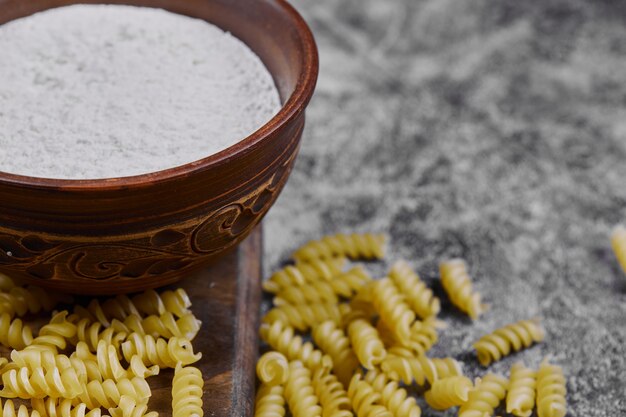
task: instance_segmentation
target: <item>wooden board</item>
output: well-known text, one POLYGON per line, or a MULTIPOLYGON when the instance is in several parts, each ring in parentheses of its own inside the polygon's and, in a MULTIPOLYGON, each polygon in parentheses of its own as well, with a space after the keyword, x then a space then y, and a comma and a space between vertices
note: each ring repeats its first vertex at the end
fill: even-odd
MULTIPOLYGON (((258 320, 261 295, 261 278, 262 234, 260 225, 237 249, 212 266, 181 282, 177 287, 183 287, 192 299, 192 311, 203 322, 201 330, 193 343, 195 350, 202 352, 203 356, 197 365, 202 371, 205 383, 203 396, 205 416, 214 417, 244 417, 253 415, 255 374, 258 340, 258 320)), ((161 417, 171 417, 171 385, 173 370, 162 370, 160 375, 148 379, 152 389, 152 397, 149 404, 150 409, 157 411, 161 417)))

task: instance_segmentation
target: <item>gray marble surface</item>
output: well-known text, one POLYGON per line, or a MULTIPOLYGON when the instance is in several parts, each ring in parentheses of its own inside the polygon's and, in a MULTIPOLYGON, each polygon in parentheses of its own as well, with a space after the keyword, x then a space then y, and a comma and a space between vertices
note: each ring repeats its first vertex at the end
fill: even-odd
MULTIPOLYGON (((492 308, 474 324, 453 310, 446 301, 441 318, 449 324, 432 354, 437 356, 450 355, 462 361, 469 376, 478 376, 485 372, 475 361, 470 344, 479 336, 511 321, 536 316, 542 317, 548 334, 546 342, 491 366, 490 370, 507 374, 511 364, 520 359, 535 367, 545 355, 564 368, 568 381, 569 416, 626 416, 626 276, 619 271, 607 239, 614 224, 626 221, 626 2, 618 0, 464 0, 293 0, 313 28, 319 46, 321 62, 319 85, 310 107, 300 156, 286 189, 265 220, 266 273, 279 266, 297 245, 331 232, 384 231, 391 237, 389 260, 406 258, 439 295, 437 261, 457 255, 467 260, 477 288, 492 308)), ((455 412, 441 413, 424 409, 423 416, 453 416, 455 412)), ((379 273, 387 265, 372 265, 379 273)))

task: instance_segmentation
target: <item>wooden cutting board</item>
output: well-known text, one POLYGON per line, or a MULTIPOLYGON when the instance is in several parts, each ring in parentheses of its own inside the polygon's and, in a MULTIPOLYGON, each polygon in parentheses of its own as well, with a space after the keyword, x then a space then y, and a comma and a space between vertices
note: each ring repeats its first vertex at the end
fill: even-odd
MULTIPOLYGON (((202 321, 201 331, 193 342, 194 350, 202 352, 203 357, 196 365, 202 370, 205 383, 203 396, 205 416, 214 417, 246 417, 253 415, 255 376, 255 365, 257 356, 258 336, 257 332, 261 294, 261 278, 262 234, 260 225, 238 248, 213 265, 181 282, 178 286, 183 287, 191 297, 193 313, 202 321)), ((171 385, 173 370, 162 370, 160 375, 148 379, 152 389, 152 395, 149 405, 150 410, 158 411, 161 417, 171 417, 171 385)))

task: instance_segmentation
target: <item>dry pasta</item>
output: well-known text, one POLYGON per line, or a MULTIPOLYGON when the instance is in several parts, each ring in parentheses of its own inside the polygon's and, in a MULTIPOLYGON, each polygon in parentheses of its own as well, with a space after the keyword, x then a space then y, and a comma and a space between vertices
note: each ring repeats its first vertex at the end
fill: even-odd
POLYGON ((540 366, 536 376, 537 402, 537 413, 538 417, 563 417, 567 414, 566 393, 566 382, 564 377, 562 368, 551 364, 544 360, 540 366))
POLYGON ((367 369, 372 369, 383 361, 386 355, 386 349, 376 329, 366 320, 358 319, 349 324, 348 329, 348 335, 356 355, 361 365, 367 369))
POLYGON ((88 410, 86 404, 81 403, 74 405, 71 399, 61 399, 49 397, 45 399, 31 399, 31 405, 34 411, 38 412, 41 417, 105 417, 99 408, 88 410))
POLYGON ((481 298, 480 293, 474 291, 472 284, 465 262, 460 259, 454 259, 440 264, 440 276, 442 285, 449 297, 451 302, 460 310, 467 314, 473 319, 475 319, 486 310, 487 306, 481 303, 481 298))
POLYGON ((197 368, 192 366, 182 367, 179 363, 175 369, 172 385, 172 408, 174 417, 190 417, 194 416, 203 417, 202 401, 203 387, 204 383, 201 371, 197 368))
MULTIPOLYGON (((42 417, 38 411, 29 411, 25 405, 20 405, 16 407, 12 400, 6 400, 3 405, 1 398, 0 401, 0 410, 2 417, 42 417)), ((66 417, 74 417, 69 415, 66 417)))
POLYGON ((345 256, 352 259, 383 259, 385 250, 385 236, 381 234, 375 234, 368 233, 364 234, 350 234, 352 235, 338 234, 324 237, 320 240, 316 241, 310 241, 294 252, 293 257, 296 261, 305 262, 315 259, 323 259, 341 256, 345 256))
POLYGON ((83 388, 81 393, 74 399, 74 405, 81 402, 86 404, 88 409, 93 409, 101 407, 108 409, 118 407, 122 395, 126 395, 131 397, 139 404, 146 404, 151 394, 150 387, 145 379, 139 377, 135 377, 131 379, 124 379, 116 381, 110 379, 102 381, 91 381, 83 388))
POLYGON ((90 350, 90 351, 95 352, 100 341, 104 341, 108 344, 112 345, 118 348, 127 336, 127 333, 121 332, 112 327, 106 328, 100 323, 91 321, 89 318, 81 318, 73 314, 67 317, 68 321, 76 325, 76 332, 75 336, 69 339, 70 343, 75 346, 80 342, 86 343, 90 350))
POLYGON ((523 320, 500 328, 489 334, 482 337, 474 344, 477 354, 479 362, 484 366, 488 365, 492 362, 497 361, 515 351, 530 347, 533 343, 542 341, 545 337, 545 333, 538 320, 523 320))
POLYGON ((300 336, 295 335, 293 328, 286 326, 281 322, 276 322, 270 325, 262 324, 260 331, 261 338, 273 348, 286 356, 291 361, 299 360, 307 367, 311 369, 316 369, 320 367, 327 368, 332 368, 333 363, 331 358, 315 348, 311 342, 304 342, 300 336))
POLYGON ((17 369, 10 369, 2 374, 3 387, 0 391, 0 397, 9 398, 20 398, 24 399, 37 398, 43 398, 47 396, 69 398, 71 399, 83 392, 83 386, 75 369, 71 368, 65 369, 61 371, 57 368, 53 368, 49 371, 45 371, 41 368, 36 368, 31 371, 29 368, 24 367, 17 369))
POLYGON ((398 386, 397 382, 389 380, 385 374, 374 371, 369 371, 365 376, 365 381, 369 383, 376 392, 381 393, 380 402, 388 409, 392 412, 395 417, 421 417, 421 409, 417 404, 415 398, 409 396, 405 389, 398 386))
POLYGON ((456 406, 460 406, 468 400, 469 393, 473 388, 473 384, 471 380, 463 376, 451 376, 445 378, 439 379, 433 383, 430 390, 424 394, 425 399, 429 406, 436 410, 444 410, 456 406))
POLYGON ((315 395, 311 378, 311 371, 304 366, 302 362, 298 361, 294 361, 289 364, 289 375, 284 392, 285 398, 294 417, 308 417, 321 416, 322 410, 319 404, 319 398, 315 395))
POLYGON ((190 313, 191 301, 188 295, 184 289, 180 288, 173 291, 171 290, 162 291, 160 294, 153 290, 148 290, 133 297, 132 300, 138 310, 142 313, 148 315, 160 315, 167 311, 180 318, 190 313))
POLYGON ((619 264, 624 272, 626 274, 626 229, 623 225, 619 225, 614 228, 611 237, 611 241, 612 247, 619 264))
POLYGON ((158 365, 154 365, 149 368, 143 363, 142 358, 138 355, 131 356, 128 361, 130 365, 126 370, 121 363, 117 350, 113 345, 109 345, 103 340, 98 343, 96 354, 91 353, 86 343, 80 342, 76 347, 75 356, 86 364, 90 363, 94 365, 99 374, 99 380, 110 379, 118 380, 131 378, 136 376, 144 378, 159 374, 159 369, 158 365))
POLYGON ((300 286, 296 286, 290 287, 278 293, 274 300, 274 304, 278 306, 286 304, 324 303, 325 302, 336 303, 338 302, 338 298, 333 288, 329 282, 325 281, 316 281, 311 283, 300 286))
POLYGON ((191 312, 177 319, 172 313, 167 311, 159 316, 155 315, 151 315, 144 318, 137 315, 130 315, 125 319, 123 323, 127 328, 127 333, 134 332, 150 335, 154 337, 161 337, 168 338, 175 337, 184 338, 189 340, 193 340, 200 329, 201 323, 191 312))
POLYGON ((527 368, 521 363, 517 363, 512 366, 510 374, 509 389, 506 399, 506 409, 507 413, 520 417, 528 417, 531 415, 535 405, 536 376, 536 372, 531 369, 527 368))
POLYGON ((67 345, 67 340, 73 338, 76 334, 76 325, 67 320, 67 311, 62 311, 57 313, 53 316, 48 324, 42 326, 37 337, 33 339, 28 349, 33 348, 45 347, 55 351, 65 349, 67 345))
POLYGON ((255 417, 284 417, 286 413, 284 394, 284 387, 281 385, 273 385, 273 386, 262 384, 257 391, 255 402, 255 417))
POLYGON ((50 311, 60 303, 68 303, 73 301, 72 297, 59 293, 48 291, 36 286, 30 286, 24 287, 15 285, 11 279, 5 276, 3 285, 4 289, 0 292, 0 312, 9 314, 12 318, 16 316, 22 317, 28 313, 32 314, 36 314, 42 311, 50 311))
POLYGON ((427 381, 433 383, 437 378, 437 372, 435 367, 430 359, 423 355, 415 357, 413 355, 405 356, 397 354, 391 348, 388 354, 381 364, 381 369, 391 380, 400 381, 407 385, 414 383, 422 387, 427 381))
POLYGON ((133 357, 137 356, 141 359, 144 365, 149 366, 156 365, 160 368, 175 368, 176 364, 188 365, 197 362, 202 356, 200 352, 194 353, 192 344, 188 339, 174 337, 167 340, 160 338, 155 338, 149 335, 143 335, 136 333, 131 333, 128 338, 121 346, 122 354, 126 361, 131 361, 133 357))
POLYGON ((130 396, 122 395, 119 403, 118 407, 112 408, 109 409, 110 417, 158 417, 158 412, 147 412, 148 408, 147 404, 140 404, 130 396))
POLYGON ((24 324, 20 318, 12 319, 10 314, 5 313, 0 315, 0 344, 6 347, 16 349, 22 349, 31 344, 33 340, 32 331, 29 326, 24 324))
POLYGON ((271 293, 277 293, 293 286, 300 286, 305 284, 322 280, 329 281, 334 277, 340 274, 343 267, 347 259, 342 258, 333 258, 322 260, 315 259, 305 263, 300 263, 294 266, 290 265, 272 275, 268 280, 264 281, 262 285, 264 290, 271 293))
POLYGON ((344 332, 333 321, 327 321, 313 328, 312 337, 316 345, 325 353, 331 357, 333 364, 333 371, 344 386, 347 386, 352 376, 359 366, 359 362, 355 354, 350 345, 350 341, 344 332))
POLYGON ((312 382, 314 393, 318 398, 322 409, 322 417, 352 417, 353 414, 350 410, 350 402, 343 384, 338 380, 336 376, 320 368, 313 373, 312 382))
POLYGON ((437 315, 440 310, 440 302, 438 298, 434 296, 432 291, 420 278, 417 273, 413 271, 407 262, 403 261, 399 261, 394 264, 389 272, 389 277, 396 285, 405 297, 406 301, 419 318, 425 319, 437 315))
POLYGON ((360 374, 356 373, 351 380, 348 390, 348 396, 351 401, 353 409, 358 417, 395 417, 390 410, 380 403, 381 398, 381 394, 375 391, 369 383, 363 380, 360 374))
POLYGON ((283 354, 274 351, 270 351, 261 356, 258 361, 256 367, 257 376, 261 382, 267 385, 280 385, 286 383, 289 372, 289 364, 287 359, 283 354))
POLYGON ((84 378, 89 376, 89 372, 83 361, 77 358, 59 354, 47 349, 38 350, 36 349, 29 349, 20 351, 14 350, 11 353, 11 362, 3 369, 3 373, 9 370, 14 369, 19 372, 22 368, 27 368, 31 373, 40 367, 45 372, 53 371, 56 367, 60 373, 71 368, 75 371, 81 383, 87 382, 84 378))
POLYGON ((389 278, 385 278, 376 282, 376 284, 373 289, 373 298, 372 302, 381 319, 392 333, 395 339, 404 345, 408 344, 411 338, 411 326, 415 320, 415 314, 404 301, 397 288, 389 278))
POLYGON ((495 409, 505 397, 508 382, 506 378, 496 374, 489 373, 485 377, 478 381, 474 390, 469 393, 468 400, 460 407, 458 417, 483 417, 486 415, 492 416, 495 409))
POLYGON ((318 324, 328 320, 338 323, 341 323, 341 315, 339 307, 336 303, 317 303, 313 304, 300 304, 296 305, 288 304, 273 308, 263 317, 262 322, 270 324, 278 320, 300 331, 306 331, 318 324))

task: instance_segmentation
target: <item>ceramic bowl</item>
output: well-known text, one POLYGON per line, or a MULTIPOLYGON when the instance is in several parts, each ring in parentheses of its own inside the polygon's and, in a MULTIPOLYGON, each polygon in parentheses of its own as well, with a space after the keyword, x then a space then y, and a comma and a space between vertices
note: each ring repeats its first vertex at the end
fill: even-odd
MULTIPOLYGON (((221 152, 197 161, 174 168, 138 176, 95 180, 63 180, 27 177, 0 172, 0 272, 48 288, 83 294, 106 294, 130 292, 172 283, 213 261, 242 241, 261 220, 276 199, 288 178, 298 151, 305 118, 305 109, 314 91, 318 69, 317 51, 313 37, 305 22, 289 4, 282 0, 113 0, 106 3, 165 8, 173 12, 206 20, 230 32, 248 45, 262 60, 274 78, 283 104, 280 113, 254 133, 221 152)), ((0 24, 47 9, 77 3, 99 3, 95 1, 51 0, 0 0, 0 24)))

